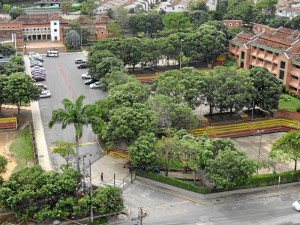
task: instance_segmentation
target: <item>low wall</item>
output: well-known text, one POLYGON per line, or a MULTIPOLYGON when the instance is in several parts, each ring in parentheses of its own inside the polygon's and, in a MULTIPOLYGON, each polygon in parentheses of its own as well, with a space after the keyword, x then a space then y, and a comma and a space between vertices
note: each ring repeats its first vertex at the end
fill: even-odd
POLYGON ((298 112, 291 112, 283 110, 278 110, 274 113, 274 117, 277 118, 282 118, 294 120, 299 120, 300 122, 300 113, 298 112))

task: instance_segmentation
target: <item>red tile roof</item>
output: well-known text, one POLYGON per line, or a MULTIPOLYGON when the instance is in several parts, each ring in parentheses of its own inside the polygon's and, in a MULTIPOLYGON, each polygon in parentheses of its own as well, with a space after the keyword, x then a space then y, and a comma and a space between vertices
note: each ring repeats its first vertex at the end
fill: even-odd
POLYGON ((236 42, 241 44, 245 44, 252 40, 252 39, 254 36, 254 35, 249 33, 243 32, 241 33, 237 36, 237 37, 233 39, 233 42, 236 42))
POLYGON ((69 22, 61 17, 61 16, 54 14, 50 16, 48 15, 25 15, 17 17, 16 19, 11 21, 11 23, 20 23, 24 25, 28 24, 32 25, 37 24, 49 24, 50 22, 50 20, 59 20, 60 22, 65 24, 69 22))

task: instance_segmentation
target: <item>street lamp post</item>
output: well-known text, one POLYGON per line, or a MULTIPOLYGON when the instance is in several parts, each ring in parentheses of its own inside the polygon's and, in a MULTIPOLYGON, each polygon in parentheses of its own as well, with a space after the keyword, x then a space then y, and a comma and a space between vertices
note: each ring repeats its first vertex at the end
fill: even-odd
POLYGON ((182 67, 182 55, 183 43, 184 39, 180 39, 180 47, 181 45, 180 54, 180 70, 182 67))
POLYGON ((256 134, 257 133, 259 135, 260 135, 259 152, 258 151, 257 166, 257 175, 258 173, 260 159, 261 149, 262 136, 264 132, 264 130, 257 130, 256 134))
POLYGON ((82 27, 80 31, 81 31, 80 39, 80 43, 81 49, 82 51, 82 27))

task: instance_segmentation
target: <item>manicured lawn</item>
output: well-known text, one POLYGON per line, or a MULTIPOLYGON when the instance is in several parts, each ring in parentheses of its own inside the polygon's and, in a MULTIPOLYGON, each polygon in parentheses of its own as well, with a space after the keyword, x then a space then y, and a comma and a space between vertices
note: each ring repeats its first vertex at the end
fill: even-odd
POLYGON ((287 94, 282 94, 280 99, 279 102, 278 109, 290 111, 292 112, 296 112, 299 107, 300 110, 300 100, 287 94))
POLYGON ((22 131, 20 131, 14 139, 10 147, 10 150, 14 155, 15 160, 17 165, 13 172, 19 171, 20 170, 24 168, 28 165, 28 166, 33 164, 33 160, 32 145, 31 141, 29 128, 27 128, 22 131))

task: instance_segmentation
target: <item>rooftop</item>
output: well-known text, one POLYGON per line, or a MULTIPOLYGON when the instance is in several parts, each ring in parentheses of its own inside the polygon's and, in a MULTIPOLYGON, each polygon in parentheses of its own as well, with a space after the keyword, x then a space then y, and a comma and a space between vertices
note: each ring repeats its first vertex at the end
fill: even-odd
POLYGON ((58 20, 61 22, 59 23, 67 24, 68 22, 68 21, 64 19, 60 16, 56 14, 50 15, 43 15, 37 14, 39 15, 25 15, 17 17, 16 19, 11 21, 10 23, 17 23, 34 25, 35 24, 49 24, 50 22, 50 20, 58 20))

